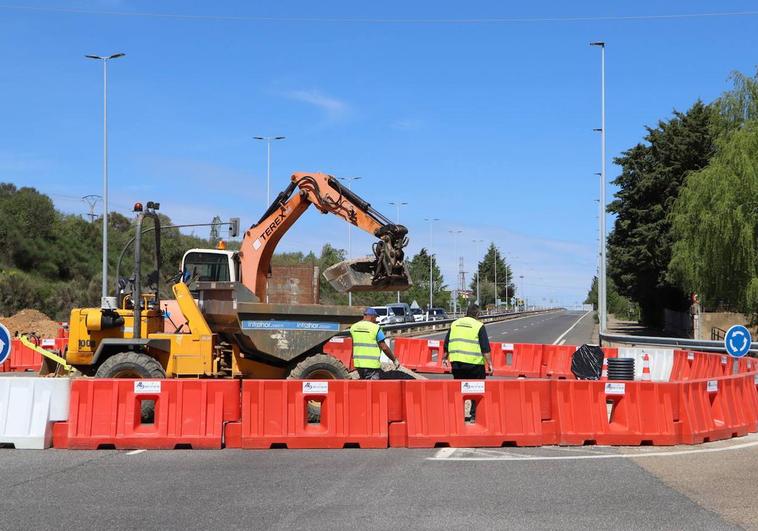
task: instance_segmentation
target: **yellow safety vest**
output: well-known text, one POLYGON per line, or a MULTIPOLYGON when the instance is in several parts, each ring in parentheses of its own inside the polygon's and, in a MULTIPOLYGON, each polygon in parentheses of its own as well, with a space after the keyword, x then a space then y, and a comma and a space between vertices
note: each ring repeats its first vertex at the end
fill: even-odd
POLYGON ((355 368, 365 368, 376 369, 381 368, 381 350, 378 345, 377 336, 380 329, 379 325, 368 321, 362 320, 352 325, 350 329, 353 345, 353 363, 355 368))
POLYGON ((463 317, 453 322, 450 329, 449 341, 447 346, 450 361, 461 362, 476 365, 485 365, 485 360, 480 346, 478 334, 483 324, 475 319, 470 317, 463 317))

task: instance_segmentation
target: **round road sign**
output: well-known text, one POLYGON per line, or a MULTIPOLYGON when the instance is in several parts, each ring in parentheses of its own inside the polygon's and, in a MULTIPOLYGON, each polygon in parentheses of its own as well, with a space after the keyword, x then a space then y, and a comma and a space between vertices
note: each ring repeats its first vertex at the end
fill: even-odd
POLYGON ((11 351, 11 338, 10 334, 8 330, 4 325, 0 324, 0 364, 4 363, 10 355, 11 351))
POLYGON ((752 340, 750 332, 745 326, 739 325, 731 326, 725 335, 724 343, 726 351, 733 357, 743 357, 749 352, 752 340))

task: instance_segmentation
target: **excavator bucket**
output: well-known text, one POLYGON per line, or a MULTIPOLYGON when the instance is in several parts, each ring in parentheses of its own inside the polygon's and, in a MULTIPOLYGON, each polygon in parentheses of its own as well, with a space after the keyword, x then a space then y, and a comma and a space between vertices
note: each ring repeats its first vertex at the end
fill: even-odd
POLYGON ((403 264, 393 270, 392 274, 377 274, 377 258, 368 256, 361 258, 344 261, 334 265, 325 270, 323 274, 325 279, 339 292, 343 293, 350 292, 381 291, 404 291, 410 288, 412 284, 407 267, 403 264))

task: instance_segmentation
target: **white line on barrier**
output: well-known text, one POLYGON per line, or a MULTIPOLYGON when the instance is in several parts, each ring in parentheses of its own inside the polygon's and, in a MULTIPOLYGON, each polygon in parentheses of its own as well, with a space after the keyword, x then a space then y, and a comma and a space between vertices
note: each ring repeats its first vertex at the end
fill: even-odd
MULTIPOLYGON (((758 446, 758 439, 753 441, 735 445, 715 448, 701 448, 697 449, 665 452, 634 453, 624 454, 605 454, 562 456, 555 456, 515 455, 511 452, 498 457, 454 457, 455 450, 478 451, 478 449, 459 449, 443 448, 433 457, 426 458, 427 460, 450 461, 548 461, 602 459, 624 459, 679 456, 684 455, 708 453, 716 453, 743 449, 758 446), (441 455, 442 450, 448 451, 441 455)), ((548 449, 557 449, 559 448, 544 447, 548 449)), ((756 438, 754 433, 752 439, 756 438)))
POLYGON ((561 340, 565 340, 566 337, 569 332, 583 319, 594 310, 589 310, 589 311, 582 315, 577 321, 573 323, 571 327, 565 331, 562 335, 557 338, 553 345, 557 345, 561 340))
POLYGON ((142 453, 146 451, 145 449, 137 449, 139 450, 134 450, 126 453, 127 456, 136 455, 142 453))

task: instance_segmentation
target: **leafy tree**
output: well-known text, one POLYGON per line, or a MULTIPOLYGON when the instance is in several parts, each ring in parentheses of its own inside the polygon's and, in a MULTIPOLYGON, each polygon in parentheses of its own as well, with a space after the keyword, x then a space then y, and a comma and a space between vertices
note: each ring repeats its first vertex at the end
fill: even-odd
MULTIPOLYGON (((401 300, 410 304, 415 300, 421 307, 428 307, 430 281, 429 283, 430 261, 430 256, 426 248, 422 248, 407 264, 412 282, 412 287, 408 290, 401 293, 401 300)), ((432 260, 432 290, 433 300, 435 307, 446 307, 450 299, 450 293, 447 289, 441 272, 436 262, 432 260)))
MULTIPOLYGON (((607 310, 609 314, 612 314, 621 319, 639 319, 639 306, 627 298, 619 294, 615 284, 609 279, 607 287, 607 310)), ((592 304, 594 309, 598 310, 598 278, 594 275, 591 287, 583 304, 592 304)))
POLYGON ((732 133, 725 135, 719 143, 719 152, 706 168, 691 175, 676 204, 674 212, 674 232, 678 239, 674 246, 670 268, 670 279, 684 288, 700 293, 703 302, 709 305, 723 305, 758 317, 758 120, 750 120, 732 133))
MULTIPOLYGON (((478 264, 478 272, 481 273, 480 290, 480 301, 482 305, 495 304, 495 276, 497 276, 497 284, 498 298, 504 301, 516 296, 516 287, 510 265, 506 263, 499 250, 494 243, 491 243, 484 257, 478 264)), ((472 276, 470 288, 476 296, 477 278, 478 274, 476 271, 472 276)))
POLYGON ((621 294, 640 304, 643 323, 660 325, 664 308, 680 308, 687 303, 684 292, 667 278, 667 273, 673 242, 670 215, 683 183, 688 175, 705 167, 714 151, 714 111, 698 100, 685 114, 674 110, 674 116, 668 121, 660 121, 655 128, 647 128, 646 141, 633 147, 614 160, 623 170, 614 182, 619 188, 615 199, 607 209, 618 216, 608 241, 609 261, 609 275, 621 294))

